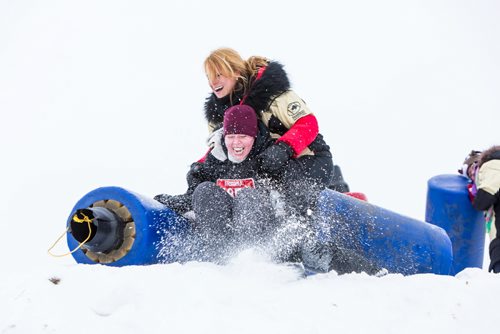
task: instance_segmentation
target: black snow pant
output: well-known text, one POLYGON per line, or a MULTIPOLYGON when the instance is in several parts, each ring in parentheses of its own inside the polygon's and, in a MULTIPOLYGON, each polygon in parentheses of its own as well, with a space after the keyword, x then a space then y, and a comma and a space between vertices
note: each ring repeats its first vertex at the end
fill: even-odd
POLYGON ((267 192, 263 189, 244 189, 238 192, 238 195, 234 198, 213 182, 204 182, 195 189, 193 196, 193 208, 195 215, 195 225, 194 232, 198 237, 199 243, 198 248, 202 250, 199 256, 199 260, 223 263, 236 252, 244 247, 260 246, 265 243, 275 225, 275 215, 267 192))
MULTIPOLYGON (((490 272, 499 273, 500 273, 500 242, 498 226, 496 226, 497 228, 497 234, 496 238, 492 240, 489 246, 490 263, 489 270, 490 272)), ((500 217, 495 217, 495 220, 500 219, 500 217)))

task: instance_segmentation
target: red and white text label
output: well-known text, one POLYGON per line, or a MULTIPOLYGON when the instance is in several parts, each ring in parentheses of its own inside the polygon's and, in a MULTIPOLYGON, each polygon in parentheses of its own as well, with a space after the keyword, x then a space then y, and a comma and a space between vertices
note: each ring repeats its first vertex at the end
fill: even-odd
POLYGON ((248 178, 244 179, 218 179, 216 183, 220 187, 230 194, 233 198, 236 196, 238 192, 245 188, 255 188, 255 186, 253 178, 248 178))

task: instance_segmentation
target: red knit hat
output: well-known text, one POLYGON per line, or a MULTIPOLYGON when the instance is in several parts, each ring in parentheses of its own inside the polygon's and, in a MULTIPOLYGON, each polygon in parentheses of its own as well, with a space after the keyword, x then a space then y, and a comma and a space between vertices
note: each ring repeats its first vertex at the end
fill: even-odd
POLYGON ((225 111, 223 125, 224 131, 224 135, 231 134, 242 134, 247 135, 252 137, 256 137, 258 132, 257 121, 257 116, 253 108, 247 105, 237 105, 229 108, 225 111))

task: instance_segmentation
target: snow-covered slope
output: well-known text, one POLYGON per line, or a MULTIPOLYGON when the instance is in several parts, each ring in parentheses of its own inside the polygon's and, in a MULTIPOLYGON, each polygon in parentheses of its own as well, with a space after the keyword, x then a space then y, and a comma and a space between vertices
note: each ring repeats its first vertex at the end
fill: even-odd
MULTIPOLYGON (((286 3, 257 0, 249 3, 194 1, 32 1, 0 1, 0 140, 1 144, 0 203, 0 248, 2 272, 0 279, 0 329, 1 333, 65 332, 193 332, 224 333, 237 332, 320 333, 340 329, 351 332, 442 332, 465 333, 489 330, 486 319, 494 317, 493 299, 500 291, 500 279, 476 268, 452 277, 390 275, 379 280, 362 275, 337 276, 333 273, 298 281, 294 270, 271 264, 247 253, 227 267, 198 264, 119 268, 75 265, 71 258, 50 258, 45 251, 64 230, 64 223, 74 203, 87 192, 99 186, 117 185, 148 195, 184 192, 184 176, 190 163, 204 154, 205 124, 201 107, 209 91, 201 63, 210 51, 221 46, 235 47, 245 58, 256 53, 284 62, 296 92, 306 101, 319 119, 320 128, 353 190, 365 192, 372 203, 418 219, 424 218, 426 181, 435 174, 454 173, 468 151, 498 144, 500 73, 499 19, 500 5, 490 1, 334 1, 290 1, 286 3), (61 279, 57 286, 48 280, 53 276, 61 279)), ((60 244, 59 252, 68 251, 60 244)))

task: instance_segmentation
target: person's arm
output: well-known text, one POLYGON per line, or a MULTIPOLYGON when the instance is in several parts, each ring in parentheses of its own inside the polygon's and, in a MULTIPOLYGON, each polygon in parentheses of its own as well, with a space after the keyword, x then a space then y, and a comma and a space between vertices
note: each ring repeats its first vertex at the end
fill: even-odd
POLYGON ((269 108, 273 116, 277 118, 288 130, 279 138, 277 139, 276 144, 269 147, 260 155, 261 166, 264 171, 273 173, 280 169, 291 158, 296 157, 310 145, 314 141, 317 136, 319 131, 317 119, 312 113, 302 99, 292 91, 287 91, 275 99, 271 104, 269 108))
POLYGON ((295 157, 298 155, 311 144, 319 133, 319 129, 317 119, 313 114, 309 114, 298 119, 283 136, 277 139, 277 142, 283 142, 289 145, 293 149, 295 157))
POLYGON ((315 139, 319 132, 319 128, 317 119, 303 100, 293 91, 289 90, 274 99, 270 105, 269 110, 274 117, 278 119, 283 126, 288 129, 277 141, 277 143, 281 142, 285 143, 292 148, 295 156, 300 155, 315 139))
POLYGON ((183 194, 178 195, 160 194, 155 196, 154 199, 170 208, 179 214, 183 214, 187 212, 192 210, 192 195, 197 186, 209 178, 207 171, 209 170, 210 162, 210 157, 207 157, 208 161, 207 163, 196 162, 192 164, 186 176, 188 187, 187 191, 183 194))
POLYGON ((487 210, 495 203, 497 199, 495 195, 493 195, 482 189, 479 189, 473 201, 473 206, 476 210, 483 211, 487 210))
POLYGON ((475 179, 477 189, 477 193, 475 198, 473 202, 473 206, 478 210, 486 210, 498 200, 498 194, 500 186, 500 160, 493 160, 485 163, 481 166, 475 179))

